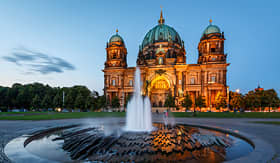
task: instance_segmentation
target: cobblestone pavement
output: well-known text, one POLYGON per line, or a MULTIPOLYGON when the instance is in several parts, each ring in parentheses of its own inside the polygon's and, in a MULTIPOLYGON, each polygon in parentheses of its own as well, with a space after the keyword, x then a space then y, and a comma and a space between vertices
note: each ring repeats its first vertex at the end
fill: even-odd
MULTIPOLYGON (((280 121, 280 119, 248 119, 244 118, 240 119, 225 119, 217 118, 219 119, 203 118, 176 118, 173 120, 177 123, 183 123, 199 125, 208 125, 214 127, 218 127, 227 128, 232 130, 236 130, 253 135, 263 140, 272 145, 276 153, 272 159, 270 163, 280 163, 280 126, 274 125, 259 124, 251 123, 247 123, 250 121, 280 121)), ((6 156, 3 151, 6 144, 12 139, 22 135, 34 132, 40 130, 53 127, 82 123, 91 123, 95 124, 100 123, 109 123, 124 122, 126 118, 94 118, 90 119, 75 119, 61 120, 27 121, 0 121, 0 163, 5 162, 9 163, 10 161, 6 156)), ((153 119, 155 121, 162 121, 161 116, 154 116, 153 119)))

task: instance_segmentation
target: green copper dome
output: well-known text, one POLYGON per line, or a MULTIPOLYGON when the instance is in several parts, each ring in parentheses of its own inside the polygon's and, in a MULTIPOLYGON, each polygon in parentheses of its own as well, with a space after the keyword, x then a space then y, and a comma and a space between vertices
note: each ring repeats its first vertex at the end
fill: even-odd
POLYGON ((177 43, 181 46, 183 46, 182 43, 181 39, 179 35, 176 31, 176 30, 169 26, 164 24, 165 20, 164 21, 162 14, 162 10, 161 13, 159 21, 159 24, 150 30, 145 36, 141 47, 142 49, 146 46, 150 44, 152 44, 158 42, 170 42, 177 43))
POLYGON ((203 35, 206 35, 214 33, 221 33, 221 31, 219 27, 215 25, 209 24, 211 25, 207 25, 209 26, 204 30, 203 35))
POLYGON ((172 41, 172 42, 180 44, 182 47, 182 42, 180 37, 178 33, 171 27, 167 25, 163 24, 159 24, 153 28, 146 34, 142 43, 142 48, 143 48, 147 45, 158 42, 165 42, 172 41))
POLYGON ((112 36, 109 40, 109 43, 116 42, 120 42, 124 43, 123 38, 118 34, 118 30, 116 30, 116 34, 112 36))

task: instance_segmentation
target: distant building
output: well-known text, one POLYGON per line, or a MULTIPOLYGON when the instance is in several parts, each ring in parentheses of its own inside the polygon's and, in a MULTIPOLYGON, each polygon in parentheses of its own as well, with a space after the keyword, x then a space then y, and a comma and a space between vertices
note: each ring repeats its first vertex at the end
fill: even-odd
POLYGON ((260 87, 260 86, 259 84, 257 88, 255 88, 255 91, 263 91, 264 89, 260 87))
MULTIPOLYGON (((224 53, 224 34, 218 26, 212 24, 212 20, 203 32, 198 45, 198 59, 197 64, 186 64, 186 52, 184 42, 175 29, 166 24, 161 12, 160 18, 157 25, 146 34, 142 43, 139 47, 139 51, 137 61, 137 66, 140 67, 142 82, 143 82, 142 93, 149 96, 151 102, 154 107, 162 107, 168 94, 170 94, 175 97, 177 106, 181 105, 182 101, 187 93, 191 96, 194 102, 196 96, 202 95, 205 98, 207 106, 214 106, 214 102, 217 95, 221 94, 226 98, 228 93, 227 88, 227 66, 230 66, 227 62, 227 54, 224 53)), ((110 38, 106 48, 107 56, 104 71, 104 92, 109 103, 115 95, 120 99, 121 106, 123 106, 125 99, 128 95, 133 93, 134 75, 135 67, 127 67, 127 51, 124 40, 117 32, 110 38)))

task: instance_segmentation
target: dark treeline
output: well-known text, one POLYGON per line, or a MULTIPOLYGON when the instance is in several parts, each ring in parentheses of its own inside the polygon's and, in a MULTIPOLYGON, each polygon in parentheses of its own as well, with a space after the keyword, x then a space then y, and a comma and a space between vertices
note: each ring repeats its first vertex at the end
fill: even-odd
POLYGON ((0 110, 5 111, 12 109, 23 109, 39 111, 40 110, 46 110, 50 108, 60 108, 75 109, 79 109, 82 111, 97 110, 105 106, 106 100, 104 96, 99 96, 98 92, 94 91, 90 91, 87 87, 83 86, 63 87, 64 88, 56 87, 51 87, 48 85, 44 85, 40 83, 36 83, 23 85, 17 83, 10 87, 4 87, 0 86, 0 110), (64 94, 64 106, 63 103, 63 92, 64 94))
POLYGON ((276 91, 273 89, 269 89, 267 90, 261 90, 249 91, 247 94, 243 95, 239 93, 235 92, 230 92, 230 108, 234 110, 235 109, 239 110, 238 109, 242 108, 246 110, 258 111, 262 111, 266 108, 270 109, 277 108, 280 106, 280 100, 278 96, 276 91))
MULTIPOLYGON (((271 111, 271 109, 279 108, 280 106, 280 100, 278 96, 276 91, 274 89, 262 90, 255 89, 257 90, 250 91, 244 95, 240 93, 230 91, 229 98, 229 103, 227 103, 227 101, 226 97, 222 96, 220 95, 222 94, 217 94, 217 95, 214 101, 212 101, 212 107, 216 108, 217 109, 229 107, 230 110, 235 111, 243 111, 247 110, 256 111, 271 111)), ((206 105, 205 97, 201 96, 196 97, 194 101, 192 101, 191 95, 187 94, 186 95, 182 103, 182 107, 186 108, 186 110, 188 110, 193 107, 194 109, 198 107, 199 108, 205 107, 206 105)), ((165 101, 165 107, 176 107, 175 104, 175 99, 172 95, 168 95, 165 101)))

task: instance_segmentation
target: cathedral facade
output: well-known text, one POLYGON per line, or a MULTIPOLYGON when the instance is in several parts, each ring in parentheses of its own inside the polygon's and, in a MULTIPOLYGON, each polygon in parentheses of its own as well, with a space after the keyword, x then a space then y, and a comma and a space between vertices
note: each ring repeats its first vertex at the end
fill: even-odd
MULTIPOLYGON (((221 96, 228 100, 227 71, 227 66, 230 66, 227 62, 227 56, 224 52, 224 34, 218 26, 212 24, 211 19, 209 24, 204 31, 198 44, 198 59, 197 64, 186 64, 186 52, 184 44, 176 30, 166 24, 161 12, 160 18, 157 25, 146 34, 142 43, 139 47, 138 57, 136 62, 141 71, 142 89, 142 94, 148 96, 153 107, 163 107, 167 96, 171 95, 175 98, 175 102, 178 107, 181 105, 185 95, 189 94, 194 102, 195 98, 200 95, 206 100, 206 107, 214 107, 217 96, 221 96)), ((116 95, 120 101, 121 106, 125 104, 125 99, 133 94, 134 77, 135 67, 127 67, 127 51, 123 38, 116 32, 110 39, 106 47, 107 56, 104 70, 104 94, 109 104, 116 95)))

